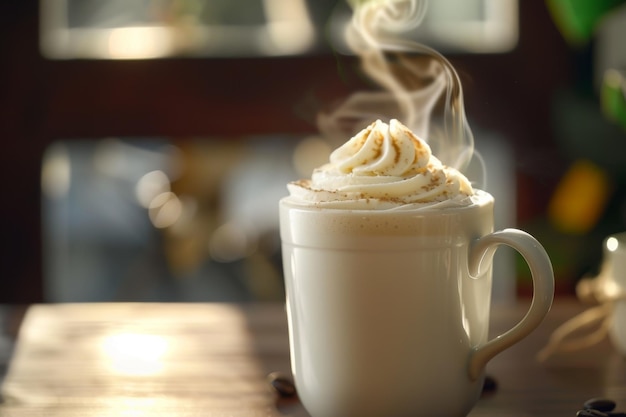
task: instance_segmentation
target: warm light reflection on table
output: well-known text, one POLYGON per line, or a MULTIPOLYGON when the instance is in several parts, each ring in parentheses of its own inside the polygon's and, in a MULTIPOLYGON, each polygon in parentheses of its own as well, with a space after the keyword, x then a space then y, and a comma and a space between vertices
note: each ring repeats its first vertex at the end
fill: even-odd
MULTIPOLYGON (((296 400, 281 405, 267 383, 267 374, 276 371, 289 375, 289 349, 284 305, 274 304, 230 305, 226 304, 65 304, 37 305, 30 308, 22 323, 18 344, 2 389, 4 401, 0 406, 0 416, 93 417, 195 416, 252 417, 309 417, 296 400)), ((498 390, 481 399, 469 417, 572 417, 585 400, 595 396, 608 396, 617 401, 619 410, 626 410, 626 360, 615 352, 607 341, 582 351, 556 355, 544 363, 538 362, 535 356, 555 328, 583 310, 578 303, 558 301, 545 323, 525 340, 495 358, 486 370, 497 382, 498 390)), ((522 302, 519 306, 493 309, 491 333, 497 334, 507 329, 524 315, 525 307, 522 302)))
MULTIPOLYGON (((238 410, 245 404, 268 409, 272 404, 272 398, 265 386, 265 377, 269 371, 260 362, 258 351, 278 348, 279 356, 287 353, 286 338, 280 338, 266 347, 255 342, 253 330, 258 320, 240 307, 223 304, 120 304, 73 304, 39 305, 31 307, 23 322, 16 351, 3 387, 5 402, 0 409, 0 415, 29 415, 44 412, 45 416, 66 415, 128 416, 191 415, 191 410, 238 410)), ((261 326, 269 329, 277 325, 277 334, 285 334, 282 320, 273 325, 269 323, 261 326)))
POLYGON ((103 338, 101 346, 104 361, 105 360, 113 373, 132 375, 152 375, 163 371, 163 356, 167 352, 170 342, 167 338, 157 335, 134 333, 113 333, 103 338))

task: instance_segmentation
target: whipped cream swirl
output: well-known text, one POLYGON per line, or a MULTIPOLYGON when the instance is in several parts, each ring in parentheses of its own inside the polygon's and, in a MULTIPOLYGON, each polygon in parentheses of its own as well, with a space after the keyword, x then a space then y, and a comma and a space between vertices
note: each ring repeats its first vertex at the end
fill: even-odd
POLYGON ((314 170, 311 178, 293 182, 287 185, 293 201, 305 204, 313 204, 321 207, 355 209, 386 209, 398 207, 448 204, 457 205, 470 204, 474 192, 468 179, 456 169, 443 165, 441 161, 433 155, 428 144, 397 120, 393 119, 388 124, 378 120, 357 134, 331 154, 329 163, 314 170))

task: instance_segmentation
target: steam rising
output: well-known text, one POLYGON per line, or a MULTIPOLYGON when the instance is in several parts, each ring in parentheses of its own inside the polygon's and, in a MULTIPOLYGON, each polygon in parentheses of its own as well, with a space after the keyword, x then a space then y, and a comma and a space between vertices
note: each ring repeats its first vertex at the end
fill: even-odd
POLYGON ((436 51, 402 36, 420 24, 426 12, 427 0, 351 0, 353 11, 352 21, 347 30, 346 39, 349 47, 360 59, 364 72, 384 90, 380 91, 363 91, 355 93, 331 113, 319 115, 319 130, 330 139, 339 138, 343 141, 376 119, 387 121, 395 117, 430 144, 433 152, 444 163, 461 171, 468 167, 474 152, 474 139, 465 115, 462 87, 457 73, 448 60, 436 51))

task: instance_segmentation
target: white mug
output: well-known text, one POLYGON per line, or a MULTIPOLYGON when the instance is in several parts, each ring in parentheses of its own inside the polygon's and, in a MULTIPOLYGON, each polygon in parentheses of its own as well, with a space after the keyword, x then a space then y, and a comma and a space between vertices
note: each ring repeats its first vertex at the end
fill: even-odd
POLYGON ((493 197, 486 192, 477 191, 476 202, 469 206, 412 210, 349 210, 318 208, 293 204, 288 197, 280 201, 280 222, 292 369, 298 394, 306 410, 314 417, 402 417, 425 415, 442 417, 467 415, 480 396, 486 363, 497 354, 521 340, 538 326, 550 309, 554 291, 553 268, 544 249, 531 235, 513 228, 493 233, 493 197), (528 313, 514 328, 488 341, 492 257, 499 244, 509 245, 522 254, 530 267, 534 284, 534 296, 528 313))
POLYGON ((609 330, 609 336, 615 347, 622 355, 626 355, 626 232, 610 235, 604 240, 603 253, 603 264, 601 274, 602 289, 604 298, 613 302, 613 308, 609 330))

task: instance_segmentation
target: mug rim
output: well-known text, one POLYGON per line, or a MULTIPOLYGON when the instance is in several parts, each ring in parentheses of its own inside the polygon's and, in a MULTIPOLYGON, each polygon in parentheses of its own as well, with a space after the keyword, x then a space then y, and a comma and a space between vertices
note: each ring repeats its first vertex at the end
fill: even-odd
POLYGON ((447 201, 420 204, 418 203, 411 203, 390 208, 378 209, 346 208, 339 208, 324 206, 324 203, 318 204, 314 202, 303 202, 295 201, 290 195, 282 197, 279 201, 279 205, 287 207, 291 209, 306 211, 323 212, 347 215, 351 214, 358 215, 396 215, 430 213, 440 213, 445 212, 451 214, 457 212, 473 210, 493 204, 495 200, 493 196, 489 192, 479 189, 474 189, 474 195, 466 197, 471 200, 471 204, 453 203, 450 206, 447 201))
POLYGON ((438 247, 447 246, 482 236, 493 231, 494 225, 494 199, 489 193, 479 192, 473 204, 461 206, 450 206, 443 208, 424 208, 397 210, 359 210, 317 207, 294 204, 284 199, 280 200, 279 209, 280 236, 283 244, 291 244, 303 247, 334 249, 387 250, 401 250, 429 245, 438 247))

